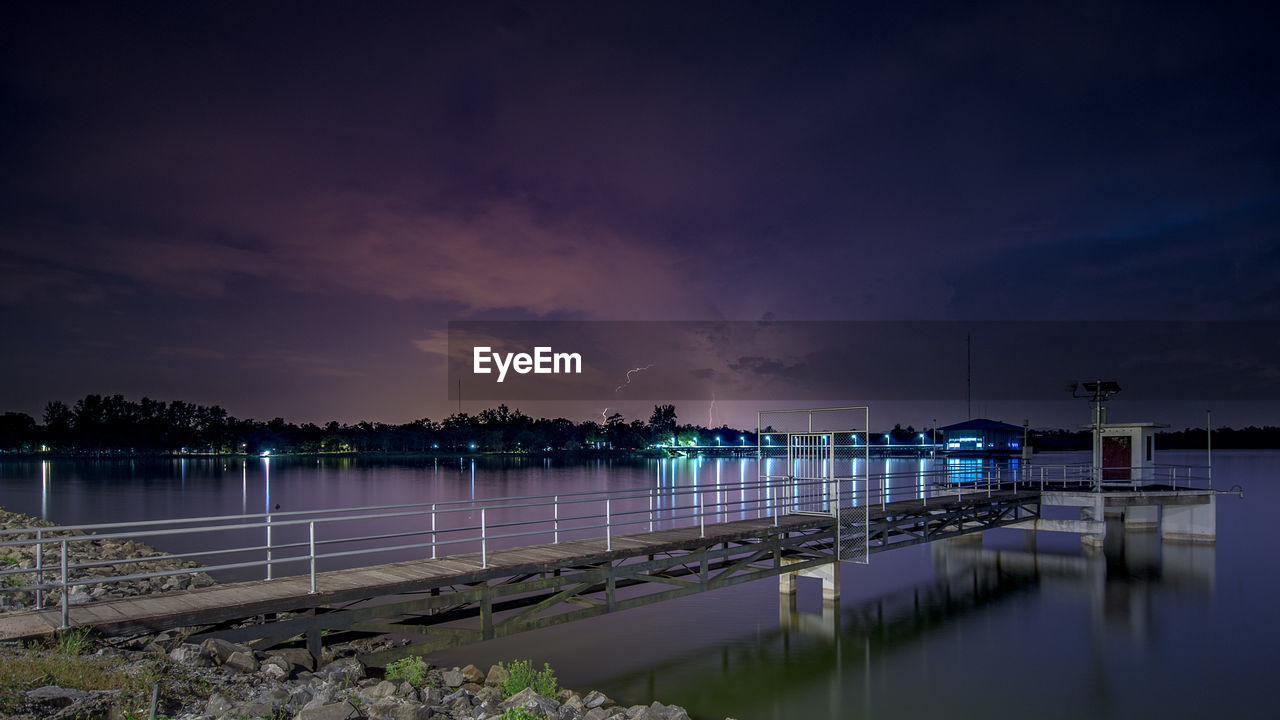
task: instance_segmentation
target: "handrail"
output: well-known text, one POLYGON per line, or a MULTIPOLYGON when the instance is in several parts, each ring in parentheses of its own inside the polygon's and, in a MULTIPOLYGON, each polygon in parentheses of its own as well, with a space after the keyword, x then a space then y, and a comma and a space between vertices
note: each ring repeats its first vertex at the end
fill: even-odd
POLYGON ((1105 486, 1134 486, 1167 478, 1176 490, 1181 479, 1184 490, 1207 478, 1192 473, 1196 466, 1105 467, 1097 477, 1089 465, 1047 465, 952 467, 813 479, 767 474, 751 480, 697 484, 683 487, 604 490, 282 512, 0 530, 0 537, 35 533, 35 538, 0 540, 0 548, 36 546, 35 568, 0 568, 0 592, 34 591, 37 610, 43 607, 42 592, 59 590, 63 627, 69 626, 69 591, 77 587, 265 566, 268 580, 273 579, 273 567, 307 562, 311 593, 317 592, 317 561, 337 558, 429 548, 433 559, 444 549, 480 546, 482 566, 487 567, 490 542, 543 536, 558 544, 562 535, 589 533, 611 549, 613 537, 620 528, 696 525, 704 536, 708 516, 714 523, 731 515, 779 518, 816 499, 819 507, 874 506, 909 499, 927 504, 929 498, 985 491, 988 496, 1011 488, 1086 487, 1095 491, 1105 486), (68 544, 106 539, 174 536, 266 529, 266 543, 159 555, 70 563, 67 558, 68 544), (364 535, 317 537, 317 530, 345 522, 393 520, 399 518, 430 519, 429 526, 364 535), (213 565, 129 573, 72 577, 70 573, 160 561, 185 561, 195 557, 224 559, 213 565), (272 530, 306 526, 306 541, 272 542, 272 530), (45 581, 55 570, 43 561, 49 545, 59 548, 58 581, 45 581), (477 519, 454 527, 440 527, 438 519, 462 514, 477 519), (6 576, 36 574, 35 584, 7 585, 6 576), (1124 480, 1104 480, 1106 472, 1125 470, 1143 477, 1124 480), (524 517, 489 522, 491 512, 520 511, 524 517), (236 555, 265 552, 265 559, 230 561, 236 555), (398 541, 351 550, 344 545, 398 541), (562 507, 594 506, 575 513, 563 514, 562 507), (420 542, 397 542, 412 538, 430 538, 420 542), (708 504, 707 493, 721 494, 708 504), (628 507, 641 501, 647 501, 647 507, 628 507), (669 498, 665 507, 656 501, 669 498), (92 530, 113 531, 94 535, 92 530))

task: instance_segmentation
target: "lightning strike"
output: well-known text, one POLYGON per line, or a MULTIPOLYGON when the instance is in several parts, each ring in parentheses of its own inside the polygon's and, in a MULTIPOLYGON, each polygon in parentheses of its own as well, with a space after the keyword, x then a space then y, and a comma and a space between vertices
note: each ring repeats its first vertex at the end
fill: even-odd
POLYGON ((624 383, 618 386, 615 390, 615 395, 631 383, 631 376, 635 373, 641 372, 652 368, 655 364, 650 364, 642 367, 637 367, 627 371, 624 383))

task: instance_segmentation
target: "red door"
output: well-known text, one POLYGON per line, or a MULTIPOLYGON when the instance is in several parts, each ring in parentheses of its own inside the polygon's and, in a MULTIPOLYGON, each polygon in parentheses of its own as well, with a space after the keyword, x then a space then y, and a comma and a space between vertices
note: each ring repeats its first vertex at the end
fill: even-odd
POLYGON ((1127 436, 1103 436, 1102 441, 1102 463, 1104 480, 1129 480, 1131 476, 1130 468, 1131 464, 1131 438, 1127 436))

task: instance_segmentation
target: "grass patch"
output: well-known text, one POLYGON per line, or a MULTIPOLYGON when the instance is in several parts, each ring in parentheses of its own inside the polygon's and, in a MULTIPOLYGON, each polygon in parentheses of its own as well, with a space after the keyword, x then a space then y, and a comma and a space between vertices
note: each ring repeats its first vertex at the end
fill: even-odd
POLYGON ((45 648, 29 648, 21 651, 6 651, 0 658, 0 712, 15 713, 20 709, 24 692, 46 685, 85 690, 121 690, 121 706, 140 707, 149 704, 151 687, 160 679, 154 667, 140 674, 128 674, 121 671, 118 660, 78 654, 68 654, 45 648))
POLYGON ((501 717, 504 720, 538 720, 537 716, 524 708, 518 707, 513 707, 506 710, 501 717))
POLYGON ((504 698, 508 698, 527 688, 533 689, 535 693, 550 698, 555 698, 558 692, 558 682, 554 672, 549 664, 544 663, 544 669, 540 671, 535 670, 529 660, 515 660, 508 666, 500 662, 499 666, 508 672, 509 677, 498 687, 504 698))
POLYGON ((59 654, 73 656, 84 655, 92 648, 93 644, 89 637, 89 628, 80 628, 60 631, 56 633, 52 640, 51 650, 59 654))
POLYGON ((22 559, 13 555, 0 555, 0 566, 18 565, 22 559))
POLYGON ((421 688, 428 674, 429 666, 420 656, 409 656, 388 664, 386 668, 385 677, 390 680, 399 679, 407 680, 412 685, 417 688, 421 688))

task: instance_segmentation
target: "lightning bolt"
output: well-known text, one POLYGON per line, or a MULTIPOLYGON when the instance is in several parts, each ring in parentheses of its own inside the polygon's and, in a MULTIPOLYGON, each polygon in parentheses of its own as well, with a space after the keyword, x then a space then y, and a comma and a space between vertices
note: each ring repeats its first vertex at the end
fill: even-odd
POLYGON ((631 376, 636 373, 651 369, 655 364, 650 364, 642 367, 637 367, 627 371, 626 374, 624 383, 618 386, 615 390, 615 394, 623 390, 625 387, 630 385, 631 381, 631 376))
POLYGON ((602 425, 607 425, 607 412, 609 408, 605 407, 602 411, 601 415, 602 417, 602 425))
POLYGON ((713 417, 716 399, 714 391, 711 401, 709 409, 709 415, 708 428, 714 427, 713 417))

